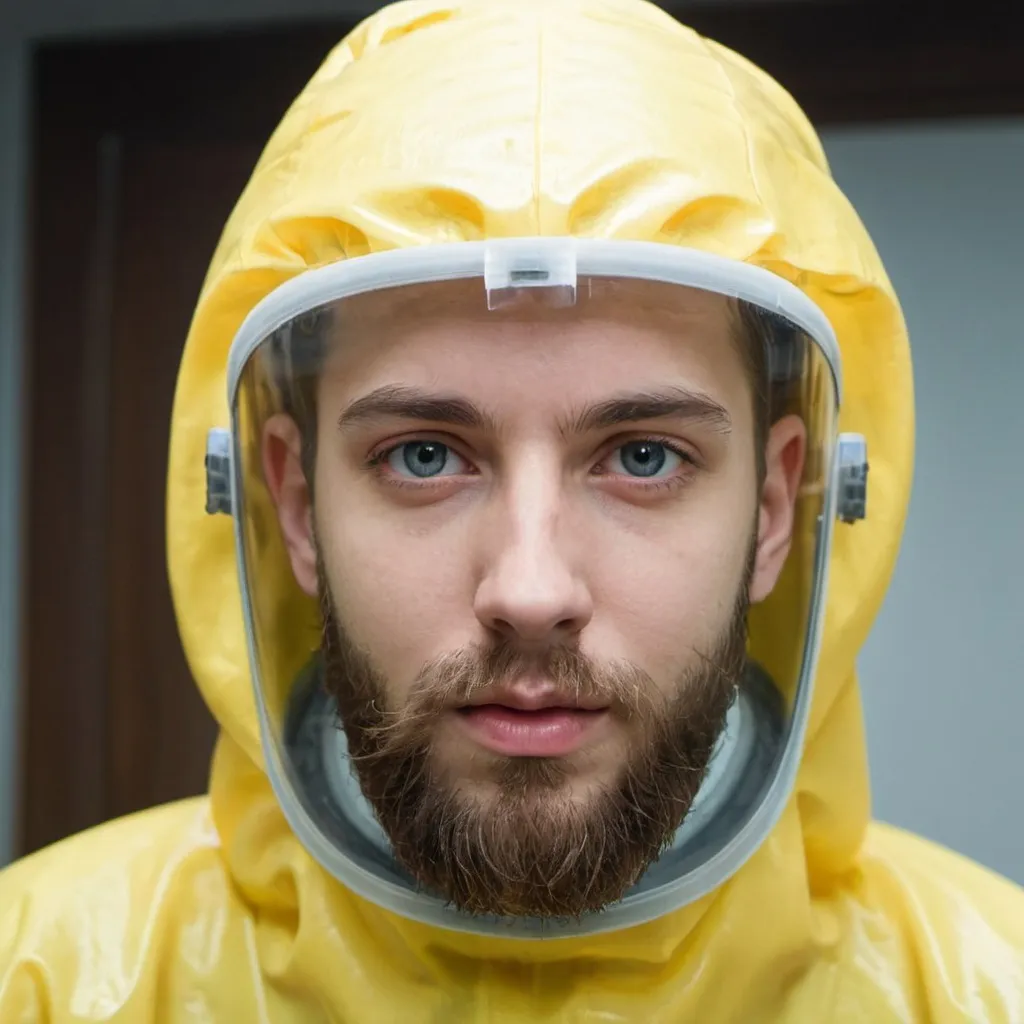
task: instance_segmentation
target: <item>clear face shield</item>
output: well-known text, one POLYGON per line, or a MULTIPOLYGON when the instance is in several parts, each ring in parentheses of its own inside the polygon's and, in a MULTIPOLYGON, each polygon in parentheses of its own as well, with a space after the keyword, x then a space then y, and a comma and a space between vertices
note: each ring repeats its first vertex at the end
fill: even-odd
POLYGON ((208 511, 233 514, 253 679, 268 775, 293 831, 322 866, 352 891, 393 912, 441 927, 522 937, 606 931, 644 922, 693 901, 731 877, 767 837, 791 793, 807 724, 834 521, 864 516, 866 463, 862 439, 837 433, 840 355, 823 313, 798 289, 767 271, 708 254, 655 244, 522 238, 379 253, 306 273, 273 292, 250 314, 233 343, 228 367, 232 430, 210 433, 208 511))

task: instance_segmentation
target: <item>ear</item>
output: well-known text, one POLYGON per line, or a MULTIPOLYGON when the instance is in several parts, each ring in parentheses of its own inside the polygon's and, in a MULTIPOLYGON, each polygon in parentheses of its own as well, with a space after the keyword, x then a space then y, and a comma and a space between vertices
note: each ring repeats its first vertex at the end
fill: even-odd
POLYGON ((789 415, 777 421, 770 429, 766 443, 765 462, 765 478, 760 498, 756 557, 750 585, 750 599, 752 603, 760 602, 769 596, 775 586, 791 547, 796 500, 803 472, 806 452, 806 426, 799 416, 789 415))
POLYGON ((314 541, 311 498, 310 491, 302 466, 302 438, 296 423, 286 414, 279 414, 270 418, 264 426, 262 444, 262 456, 264 476, 274 504, 295 579, 301 589, 312 598, 317 595, 316 551, 314 541))

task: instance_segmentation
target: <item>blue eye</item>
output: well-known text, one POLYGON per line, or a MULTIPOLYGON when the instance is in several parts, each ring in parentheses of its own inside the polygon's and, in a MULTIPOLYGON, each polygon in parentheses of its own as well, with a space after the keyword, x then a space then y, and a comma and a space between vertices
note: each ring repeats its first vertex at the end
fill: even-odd
POLYGON ((447 446, 435 441, 411 441, 397 446, 388 453, 385 460, 393 471, 400 476, 411 476, 422 479, 457 474, 463 471, 461 459, 447 446))
POLYGON ((683 461, 680 455, 661 442, 646 440, 638 440, 623 445, 613 453, 612 460, 619 463, 619 467, 614 467, 613 472, 622 472, 629 476, 641 478, 653 478, 675 470, 683 461))

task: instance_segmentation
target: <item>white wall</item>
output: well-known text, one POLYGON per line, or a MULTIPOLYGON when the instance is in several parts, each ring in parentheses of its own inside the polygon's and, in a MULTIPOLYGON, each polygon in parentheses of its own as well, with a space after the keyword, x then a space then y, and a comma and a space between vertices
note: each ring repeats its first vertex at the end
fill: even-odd
POLYGON ((1024 585, 1024 119, 1019 120, 829 131, 824 140, 834 173, 872 233, 904 306, 914 351, 918 425, 915 483, 904 546, 888 599, 860 663, 877 816, 937 839, 1024 883, 1024 585))
MULTIPOLYGON (((1015 247, 1024 234, 1024 204, 1018 196, 1024 153, 1024 124, 969 124, 828 132, 826 143, 837 176, 873 232, 905 305, 915 347, 919 410, 918 471, 906 542, 889 599, 861 662, 877 815, 936 838, 1024 882, 1024 823, 1018 810, 1024 773, 1018 753, 1017 722, 1024 717, 1024 689, 1016 685, 1024 662, 1017 632, 1024 623, 1024 597, 1015 582, 1024 576, 1024 550, 1016 526, 1024 521, 1021 444, 1024 439, 1024 405, 1014 401, 1024 378, 1017 298, 1024 278, 1024 260, 1015 247)), ((10 857, 17 716, 14 707, 18 599, 16 569, 18 443, 18 370, 21 359, 20 261, 25 159, 27 41, 31 36, 248 20, 291 14, 335 15, 369 8, 351 0, 214 0, 37 0, 0 13, 0 864, 10 857)))

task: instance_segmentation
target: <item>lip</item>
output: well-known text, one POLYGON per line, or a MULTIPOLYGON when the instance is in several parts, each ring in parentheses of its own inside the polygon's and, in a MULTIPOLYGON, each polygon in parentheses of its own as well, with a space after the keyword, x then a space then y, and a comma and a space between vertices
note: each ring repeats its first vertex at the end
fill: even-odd
POLYGON ((552 710, 587 711, 603 711, 608 709, 608 702, 590 698, 580 698, 566 694, 543 684, 539 687, 526 685, 487 691, 474 697, 462 710, 493 705, 524 712, 532 712, 552 710))
POLYGON ((526 708, 510 706, 504 703, 471 704, 457 710, 456 716, 476 742, 494 753, 516 757, 561 757, 570 754, 584 744, 607 717, 607 709, 586 709, 582 707, 553 703, 549 699, 548 703, 526 708))

